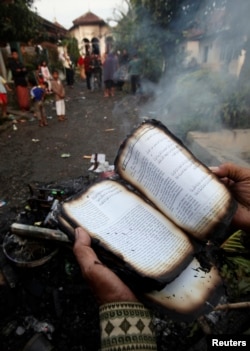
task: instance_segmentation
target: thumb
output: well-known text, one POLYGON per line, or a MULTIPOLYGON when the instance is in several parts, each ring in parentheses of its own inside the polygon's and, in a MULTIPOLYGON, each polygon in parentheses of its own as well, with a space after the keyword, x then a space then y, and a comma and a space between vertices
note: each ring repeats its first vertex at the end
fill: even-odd
POLYGON ((87 231, 81 227, 77 227, 75 230, 75 245, 73 246, 80 245, 87 246, 91 246, 91 238, 87 231))

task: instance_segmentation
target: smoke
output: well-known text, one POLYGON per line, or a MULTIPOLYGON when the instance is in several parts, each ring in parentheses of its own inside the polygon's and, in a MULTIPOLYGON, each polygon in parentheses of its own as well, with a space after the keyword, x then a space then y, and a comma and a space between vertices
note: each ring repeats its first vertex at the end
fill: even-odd
MULTIPOLYGON (((167 53, 167 70, 157 87, 153 87, 154 99, 143 107, 140 117, 146 116, 160 120, 181 138, 185 138, 187 132, 191 130, 211 131, 220 129, 224 127, 238 127, 240 110, 244 114, 247 108, 244 98, 244 92, 239 90, 239 77, 245 58, 243 48, 243 44, 248 28, 241 28, 235 23, 242 23, 242 10, 239 3, 227 2, 229 7, 219 6, 215 2, 207 1, 207 5, 202 7, 195 7, 195 12, 189 13, 190 25, 186 32, 186 37, 179 46, 177 51, 167 53), (238 108, 239 112, 235 113, 238 108)), ((173 26, 175 29, 182 22, 183 18, 178 18, 173 26)), ((248 12, 244 12, 246 17, 248 12)))
MULTIPOLYGON (((188 131, 217 132, 225 128, 234 128, 240 126, 249 111, 246 96, 250 92, 248 80, 250 69, 246 70, 247 55, 245 53, 243 45, 250 30, 248 15, 250 7, 246 0, 239 2, 229 0, 213 1, 207 1, 201 6, 192 6, 181 11, 182 15, 172 23, 172 29, 176 32, 186 22, 188 13, 189 24, 186 29, 185 37, 176 50, 172 50, 171 46, 166 46, 166 72, 158 84, 143 79, 140 93, 149 96, 148 103, 139 106, 139 122, 144 118, 154 118, 162 122, 176 135, 185 142, 188 131), (247 82, 244 92, 241 84, 243 76, 247 82), (242 76, 241 72, 245 72, 242 76)), ((138 29, 137 33, 142 33, 144 37, 153 33, 155 38, 162 38, 163 35, 159 28, 152 28, 152 23, 145 23, 147 16, 143 17, 142 24, 143 30, 138 29)), ((132 121, 125 119, 121 120, 124 128, 127 132, 132 121)), ((124 111, 124 105, 115 107, 114 116, 120 111, 124 111)))

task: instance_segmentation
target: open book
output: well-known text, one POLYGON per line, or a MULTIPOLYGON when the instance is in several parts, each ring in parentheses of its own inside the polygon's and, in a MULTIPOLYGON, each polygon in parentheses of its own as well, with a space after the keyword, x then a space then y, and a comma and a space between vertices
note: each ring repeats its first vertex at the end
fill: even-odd
MULTIPOLYGON (((226 187, 214 176, 208 168, 204 165, 163 125, 159 121, 149 120, 144 122, 129 135, 120 147, 115 162, 115 169, 117 177, 96 182, 87 189, 64 202, 61 207, 59 221, 65 231, 72 232, 72 228, 81 226, 89 232, 96 245, 112 256, 112 262, 118 261, 117 267, 135 273, 136 277, 144 278, 150 282, 146 289, 155 289, 159 290, 179 276, 189 266, 192 271, 192 263, 197 252, 210 239, 221 243, 225 238, 226 230, 236 209, 236 204, 226 187)), ((214 281, 218 282, 217 273, 214 281)))

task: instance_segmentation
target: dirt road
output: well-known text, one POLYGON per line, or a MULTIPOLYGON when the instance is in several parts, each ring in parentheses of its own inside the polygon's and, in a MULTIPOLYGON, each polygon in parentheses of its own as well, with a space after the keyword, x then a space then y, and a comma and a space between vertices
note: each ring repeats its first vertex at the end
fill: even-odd
POLYGON ((138 121, 138 100, 123 92, 117 92, 116 97, 104 98, 102 91, 87 92, 84 83, 77 81, 73 89, 66 87, 66 109, 67 121, 58 123, 53 102, 46 104, 49 126, 40 128, 36 119, 32 121, 32 113, 23 117, 18 116, 14 129, 11 121, 2 124, 0 128, 0 145, 1 149, 0 168, 0 199, 7 203, 0 209, 0 219, 3 227, 10 213, 15 216, 26 202, 28 191, 27 184, 38 181, 43 182, 59 181, 76 177, 87 174, 90 166, 90 161, 82 156, 88 156, 94 153, 104 153, 108 162, 112 165, 120 143, 138 121))

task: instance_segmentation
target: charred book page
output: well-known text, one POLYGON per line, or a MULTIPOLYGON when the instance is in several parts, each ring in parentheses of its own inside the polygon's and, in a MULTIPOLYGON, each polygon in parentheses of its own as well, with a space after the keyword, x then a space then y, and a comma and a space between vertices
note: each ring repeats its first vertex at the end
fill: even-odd
POLYGON ((155 290, 145 294, 144 298, 146 298, 145 303, 155 308, 165 309, 165 312, 168 313, 171 318, 178 319, 182 321, 192 321, 199 316, 210 313, 219 302, 222 296, 224 296, 225 292, 219 272, 215 266, 211 266, 209 270, 202 267, 197 258, 194 258, 190 263, 177 278, 160 290, 155 290))
POLYGON ((161 282, 169 282, 179 275, 192 259, 195 249, 189 238, 184 232, 168 219, 160 212, 117 181, 109 180, 103 180, 93 185, 86 191, 66 201, 62 205, 61 216, 73 227, 81 226, 107 251, 115 255, 140 276, 145 277, 161 282))
POLYGON ((222 242, 225 238, 225 231, 231 220, 236 208, 236 203, 227 189, 206 166, 201 163, 166 127, 159 122, 154 120, 150 120, 142 123, 124 142, 121 146, 117 157, 115 163, 116 172, 125 180, 130 183, 152 202, 161 212, 182 229, 200 240, 205 241, 209 239, 222 242))

